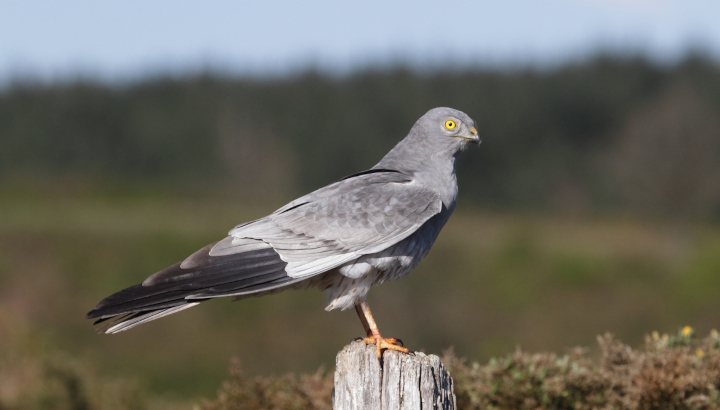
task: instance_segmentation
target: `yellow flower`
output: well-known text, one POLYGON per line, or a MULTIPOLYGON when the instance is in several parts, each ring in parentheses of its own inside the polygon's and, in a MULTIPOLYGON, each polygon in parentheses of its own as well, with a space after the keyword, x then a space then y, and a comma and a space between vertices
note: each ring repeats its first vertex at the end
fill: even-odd
POLYGON ((710 333, 710 336, 715 339, 718 339, 718 331, 716 329, 712 329, 710 333))
POLYGON ((701 348, 697 348, 696 353, 697 357, 701 358, 704 357, 704 353, 702 349, 701 348))
POLYGON ((692 327, 688 326, 685 326, 682 330, 682 336, 684 337, 689 337, 693 330, 692 327))
POLYGON ((658 339, 659 341, 659 333, 656 331, 652 331, 651 335, 653 340, 657 341, 658 339))

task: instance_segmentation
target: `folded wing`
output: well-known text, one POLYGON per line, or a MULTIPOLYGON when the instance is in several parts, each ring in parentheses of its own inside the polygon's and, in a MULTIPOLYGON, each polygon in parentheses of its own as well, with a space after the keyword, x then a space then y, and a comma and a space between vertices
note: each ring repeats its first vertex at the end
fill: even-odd
POLYGON ((433 216, 442 211, 442 202, 434 191, 405 181, 380 184, 370 184, 348 191, 306 202, 276 213, 250 224, 240 226, 231 231, 230 235, 239 239, 257 239, 267 243, 288 263, 286 271, 290 277, 299 278, 309 277, 336 267, 364 255, 382 251, 408 237, 433 216))
POLYGON ((106 323, 105 333, 115 333, 193 306, 206 299, 224 296, 243 296, 279 290, 328 271, 354 259, 386 249, 412 234, 429 219, 442 210, 442 203, 437 194, 431 190, 415 185, 410 177, 399 172, 386 170, 371 170, 344 179, 291 202, 265 218, 237 226, 225 240, 204 247, 183 261, 150 276, 141 284, 129 287, 102 300, 87 316, 106 323))

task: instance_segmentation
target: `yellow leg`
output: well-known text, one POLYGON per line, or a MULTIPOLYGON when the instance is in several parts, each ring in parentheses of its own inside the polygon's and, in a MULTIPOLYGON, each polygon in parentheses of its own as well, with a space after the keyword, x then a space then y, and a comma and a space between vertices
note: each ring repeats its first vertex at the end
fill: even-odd
POLYGON ((363 299, 359 303, 355 305, 356 310, 365 330, 366 330, 367 336, 363 341, 367 344, 376 344, 376 349, 377 357, 380 358, 382 354, 382 350, 385 349, 395 350, 404 353, 411 353, 411 351, 405 347, 397 346, 398 341, 394 338, 383 338, 380 334, 369 307, 367 300, 363 299))
POLYGON ((369 337, 372 335, 372 331, 366 319, 360 304, 356 304, 355 309, 362 324, 366 332, 366 336, 369 337))

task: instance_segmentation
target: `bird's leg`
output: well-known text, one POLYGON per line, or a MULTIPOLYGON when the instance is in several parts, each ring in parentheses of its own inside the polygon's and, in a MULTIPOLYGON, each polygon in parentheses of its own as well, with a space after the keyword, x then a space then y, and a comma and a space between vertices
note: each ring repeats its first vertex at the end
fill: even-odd
POLYGON ((355 307, 359 317, 367 333, 367 337, 363 341, 367 344, 376 344, 376 349, 377 357, 380 358, 382 354, 382 350, 385 349, 395 350, 404 353, 411 353, 411 351, 405 347, 397 346, 398 340, 394 338, 383 338, 380 334, 369 307, 366 299, 361 299, 355 307))
POLYGON ((362 324, 366 332, 366 337, 371 337, 373 333, 366 319, 360 304, 356 304, 355 309, 362 324))

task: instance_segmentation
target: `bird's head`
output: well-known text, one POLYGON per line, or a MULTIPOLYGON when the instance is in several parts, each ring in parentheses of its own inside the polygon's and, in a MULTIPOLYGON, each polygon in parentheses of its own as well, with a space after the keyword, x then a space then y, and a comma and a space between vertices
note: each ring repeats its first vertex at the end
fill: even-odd
POLYGON ((475 121, 463 112, 455 109, 444 107, 439 107, 430 110, 418 120, 417 125, 425 136, 425 137, 441 143, 463 149, 470 143, 474 144, 478 144, 482 141, 475 127, 475 121))
POLYGON ((475 127, 475 122, 467 114, 455 109, 444 107, 439 107, 430 110, 415 123, 408 135, 393 148, 374 168, 397 169, 405 172, 414 173, 429 169, 428 161, 436 162, 451 161, 454 165, 454 159, 459 152, 465 149, 471 144, 479 144, 481 140, 475 127))

